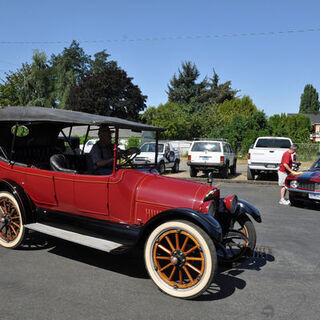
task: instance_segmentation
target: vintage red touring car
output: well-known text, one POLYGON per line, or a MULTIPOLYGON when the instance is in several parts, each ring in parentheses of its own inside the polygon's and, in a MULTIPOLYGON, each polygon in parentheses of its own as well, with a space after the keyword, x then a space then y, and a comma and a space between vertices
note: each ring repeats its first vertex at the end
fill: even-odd
POLYGON ((133 159, 139 152, 139 148, 131 148, 123 152, 118 148, 119 132, 125 128, 134 132, 149 131, 154 132, 157 146, 159 133, 165 129, 114 118, 64 110, 38 107, 6 107, 0 110, 0 245, 9 248, 15 248, 22 245, 28 230, 33 230, 109 252, 118 253, 127 248, 138 247, 143 248, 146 269, 154 282, 163 292, 178 298, 193 298, 204 292, 212 283, 217 267, 217 261, 234 261, 251 253, 255 247, 256 235, 254 227, 249 215, 256 221, 261 222, 260 212, 244 200, 239 200, 235 194, 220 200, 220 190, 211 185, 162 176, 154 169, 157 165, 157 151, 155 155, 155 163, 143 167, 133 163, 133 159), (114 153, 113 172, 108 175, 93 175, 90 156, 72 147, 71 138, 72 127, 81 126, 86 129, 86 137, 100 125, 107 125, 114 130, 114 153))

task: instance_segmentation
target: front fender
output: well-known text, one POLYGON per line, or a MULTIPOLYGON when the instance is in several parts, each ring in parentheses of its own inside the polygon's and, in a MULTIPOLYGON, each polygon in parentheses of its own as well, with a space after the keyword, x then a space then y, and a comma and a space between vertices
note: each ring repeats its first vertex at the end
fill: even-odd
POLYGON ((222 229, 218 221, 212 217, 195 210, 186 208, 178 208, 174 209, 171 209, 164 211, 150 219, 142 228, 140 235, 140 239, 144 239, 155 227, 164 222, 170 220, 181 219, 189 221, 194 223, 204 229, 207 233, 214 241, 218 243, 222 241, 222 229))
POLYGON ((244 200, 239 199, 238 202, 238 210, 239 214, 246 214, 246 213, 252 216, 256 222, 257 221, 259 223, 263 222, 262 221, 260 212, 252 205, 246 201, 244 200))

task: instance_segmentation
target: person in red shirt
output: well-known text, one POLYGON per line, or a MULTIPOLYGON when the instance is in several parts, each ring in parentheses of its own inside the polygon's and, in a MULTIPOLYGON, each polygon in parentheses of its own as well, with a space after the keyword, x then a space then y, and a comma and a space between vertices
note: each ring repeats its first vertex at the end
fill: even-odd
POLYGON ((281 188, 280 194, 281 198, 280 199, 279 204, 288 205, 290 204, 290 201, 285 199, 286 192, 285 183, 286 178, 288 174, 293 173, 291 174, 296 174, 296 172, 292 170, 292 154, 295 153, 298 148, 299 147, 295 144, 290 145, 290 149, 283 154, 280 166, 278 172, 278 183, 281 188))

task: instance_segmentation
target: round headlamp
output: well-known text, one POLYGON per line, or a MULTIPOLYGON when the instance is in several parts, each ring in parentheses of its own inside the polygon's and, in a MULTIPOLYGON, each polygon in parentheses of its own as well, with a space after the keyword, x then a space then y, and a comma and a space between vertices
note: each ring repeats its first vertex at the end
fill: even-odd
POLYGON ((290 183, 290 187, 295 188, 296 188, 300 185, 299 184, 297 180, 292 180, 290 183))
POLYGON ((232 195, 230 196, 229 196, 224 199, 224 203, 227 210, 232 214, 234 214, 236 212, 238 204, 238 197, 236 195, 232 195))
POLYGON ((215 217, 216 214, 218 210, 218 206, 215 200, 213 200, 209 203, 211 204, 208 206, 207 214, 210 216, 215 217))

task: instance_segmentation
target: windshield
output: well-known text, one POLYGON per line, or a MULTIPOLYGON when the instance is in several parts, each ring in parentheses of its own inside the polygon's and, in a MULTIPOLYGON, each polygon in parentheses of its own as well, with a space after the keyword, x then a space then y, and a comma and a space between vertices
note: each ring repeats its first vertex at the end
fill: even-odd
POLYGON ((312 165, 310 169, 320 169, 320 158, 318 159, 317 159, 313 165, 312 165))
POLYGON ((195 142, 193 146, 191 151, 199 152, 204 151, 217 152, 221 152, 220 143, 216 142, 195 142))
POLYGON ((286 139, 259 139, 257 142, 255 147, 260 148, 284 148, 289 149, 291 145, 291 144, 290 140, 286 139))
MULTIPOLYGON (((141 148, 141 152, 155 152, 155 143, 146 143, 148 144, 144 144, 141 148)), ((164 145, 163 144, 159 144, 158 147, 158 152, 161 153, 163 152, 164 145)))

